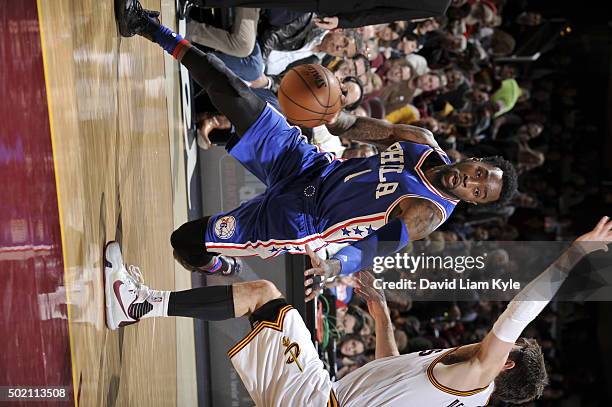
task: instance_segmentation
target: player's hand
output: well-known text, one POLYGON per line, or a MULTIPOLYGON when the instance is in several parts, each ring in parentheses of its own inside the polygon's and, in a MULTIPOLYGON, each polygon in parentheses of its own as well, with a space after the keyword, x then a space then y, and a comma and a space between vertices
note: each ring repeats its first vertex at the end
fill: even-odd
POLYGON ((309 245, 306 245, 306 250, 311 261, 312 267, 304 272, 305 281, 304 281, 306 301, 310 301, 322 292, 325 287, 325 283, 328 278, 336 276, 340 273, 341 267, 339 261, 334 259, 326 260, 322 259, 311 249, 309 245))
POLYGON ((608 251, 608 246, 612 241, 612 220, 607 216, 603 216, 593 230, 577 238, 574 244, 583 250, 587 254, 599 250, 608 251))
POLYGON ((440 148, 433 134, 427 129, 415 126, 399 124, 395 124, 393 127, 393 139, 397 141, 410 141, 430 146, 434 148, 440 148))
POLYGON ((386 300, 384 292, 382 289, 378 289, 374 287, 374 283, 375 277, 368 271, 362 271, 355 274, 354 287, 355 292, 367 302, 368 310, 374 319, 389 318, 389 312, 386 304, 386 300))
POLYGON ((338 28, 339 21, 338 17, 324 17, 322 18, 315 18, 315 24, 320 28, 328 30, 332 30, 338 28))
MULTIPOLYGON (((339 118, 343 113, 343 109, 340 109, 337 113, 333 115, 330 119, 326 120, 326 125, 333 125, 337 122, 339 118)), ((344 104, 345 96, 343 95, 341 95, 342 101, 343 106, 344 104)))

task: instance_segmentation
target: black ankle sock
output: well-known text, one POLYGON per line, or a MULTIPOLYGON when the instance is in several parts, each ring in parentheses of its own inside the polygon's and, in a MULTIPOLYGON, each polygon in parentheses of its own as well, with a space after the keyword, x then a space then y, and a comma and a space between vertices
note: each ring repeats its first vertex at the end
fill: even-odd
POLYGON ((168 316, 179 316, 195 318, 210 321, 214 321, 230 319, 235 317, 233 297, 233 288, 230 284, 226 286, 219 286, 201 287, 183 291, 174 292, 170 293, 168 308, 168 316))

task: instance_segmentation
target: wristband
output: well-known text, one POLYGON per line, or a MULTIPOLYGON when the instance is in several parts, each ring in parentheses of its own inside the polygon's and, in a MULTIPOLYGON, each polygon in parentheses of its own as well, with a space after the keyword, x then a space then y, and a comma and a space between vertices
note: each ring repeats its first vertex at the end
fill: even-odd
POLYGON ((340 275, 349 275, 368 267, 372 265, 375 257, 379 257, 391 255, 406 246, 409 242, 409 233, 404 223, 400 218, 396 218, 373 233, 358 241, 353 243, 337 252, 332 258, 340 261, 341 268, 340 275))

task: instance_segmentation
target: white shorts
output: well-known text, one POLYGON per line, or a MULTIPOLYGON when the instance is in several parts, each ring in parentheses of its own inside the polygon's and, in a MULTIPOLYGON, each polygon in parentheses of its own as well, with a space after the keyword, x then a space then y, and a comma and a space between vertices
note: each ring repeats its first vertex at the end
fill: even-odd
POLYGON ((267 321, 258 322, 250 333, 227 352, 231 361, 256 405, 261 407, 312 406, 338 406, 329 376, 323 365, 311 340, 311 335, 298 312, 289 305, 284 305, 277 313, 276 318, 273 322, 267 321))

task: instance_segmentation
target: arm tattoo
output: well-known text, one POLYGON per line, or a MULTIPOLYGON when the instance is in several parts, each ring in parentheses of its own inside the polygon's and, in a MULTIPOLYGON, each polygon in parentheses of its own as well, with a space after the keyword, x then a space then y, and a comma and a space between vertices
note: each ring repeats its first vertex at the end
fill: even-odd
POLYGON ((357 116, 350 114, 345 111, 341 111, 341 113, 333 124, 326 124, 326 126, 331 133, 337 136, 344 136, 344 133, 348 131, 355 123, 357 119, 357 116))
POLYGON ((393 142, 393 126, 385 121, 377 119, 363 117, 359 117, 343 112, 342 112, 334 124, 327 127, 332 134, 357 141, 367 142, 379 144, 385 146, 390 146, 393 142))
POLYGON ((391 216, 398 216, 402 218, 405 223, 409 233, 411 241, 422 239, 432 233, 441 222, 441 216, 437 208, 432 207, 432 204, 419 198, 408 198, 402 206, 402 202, 392 211, 391 216))

